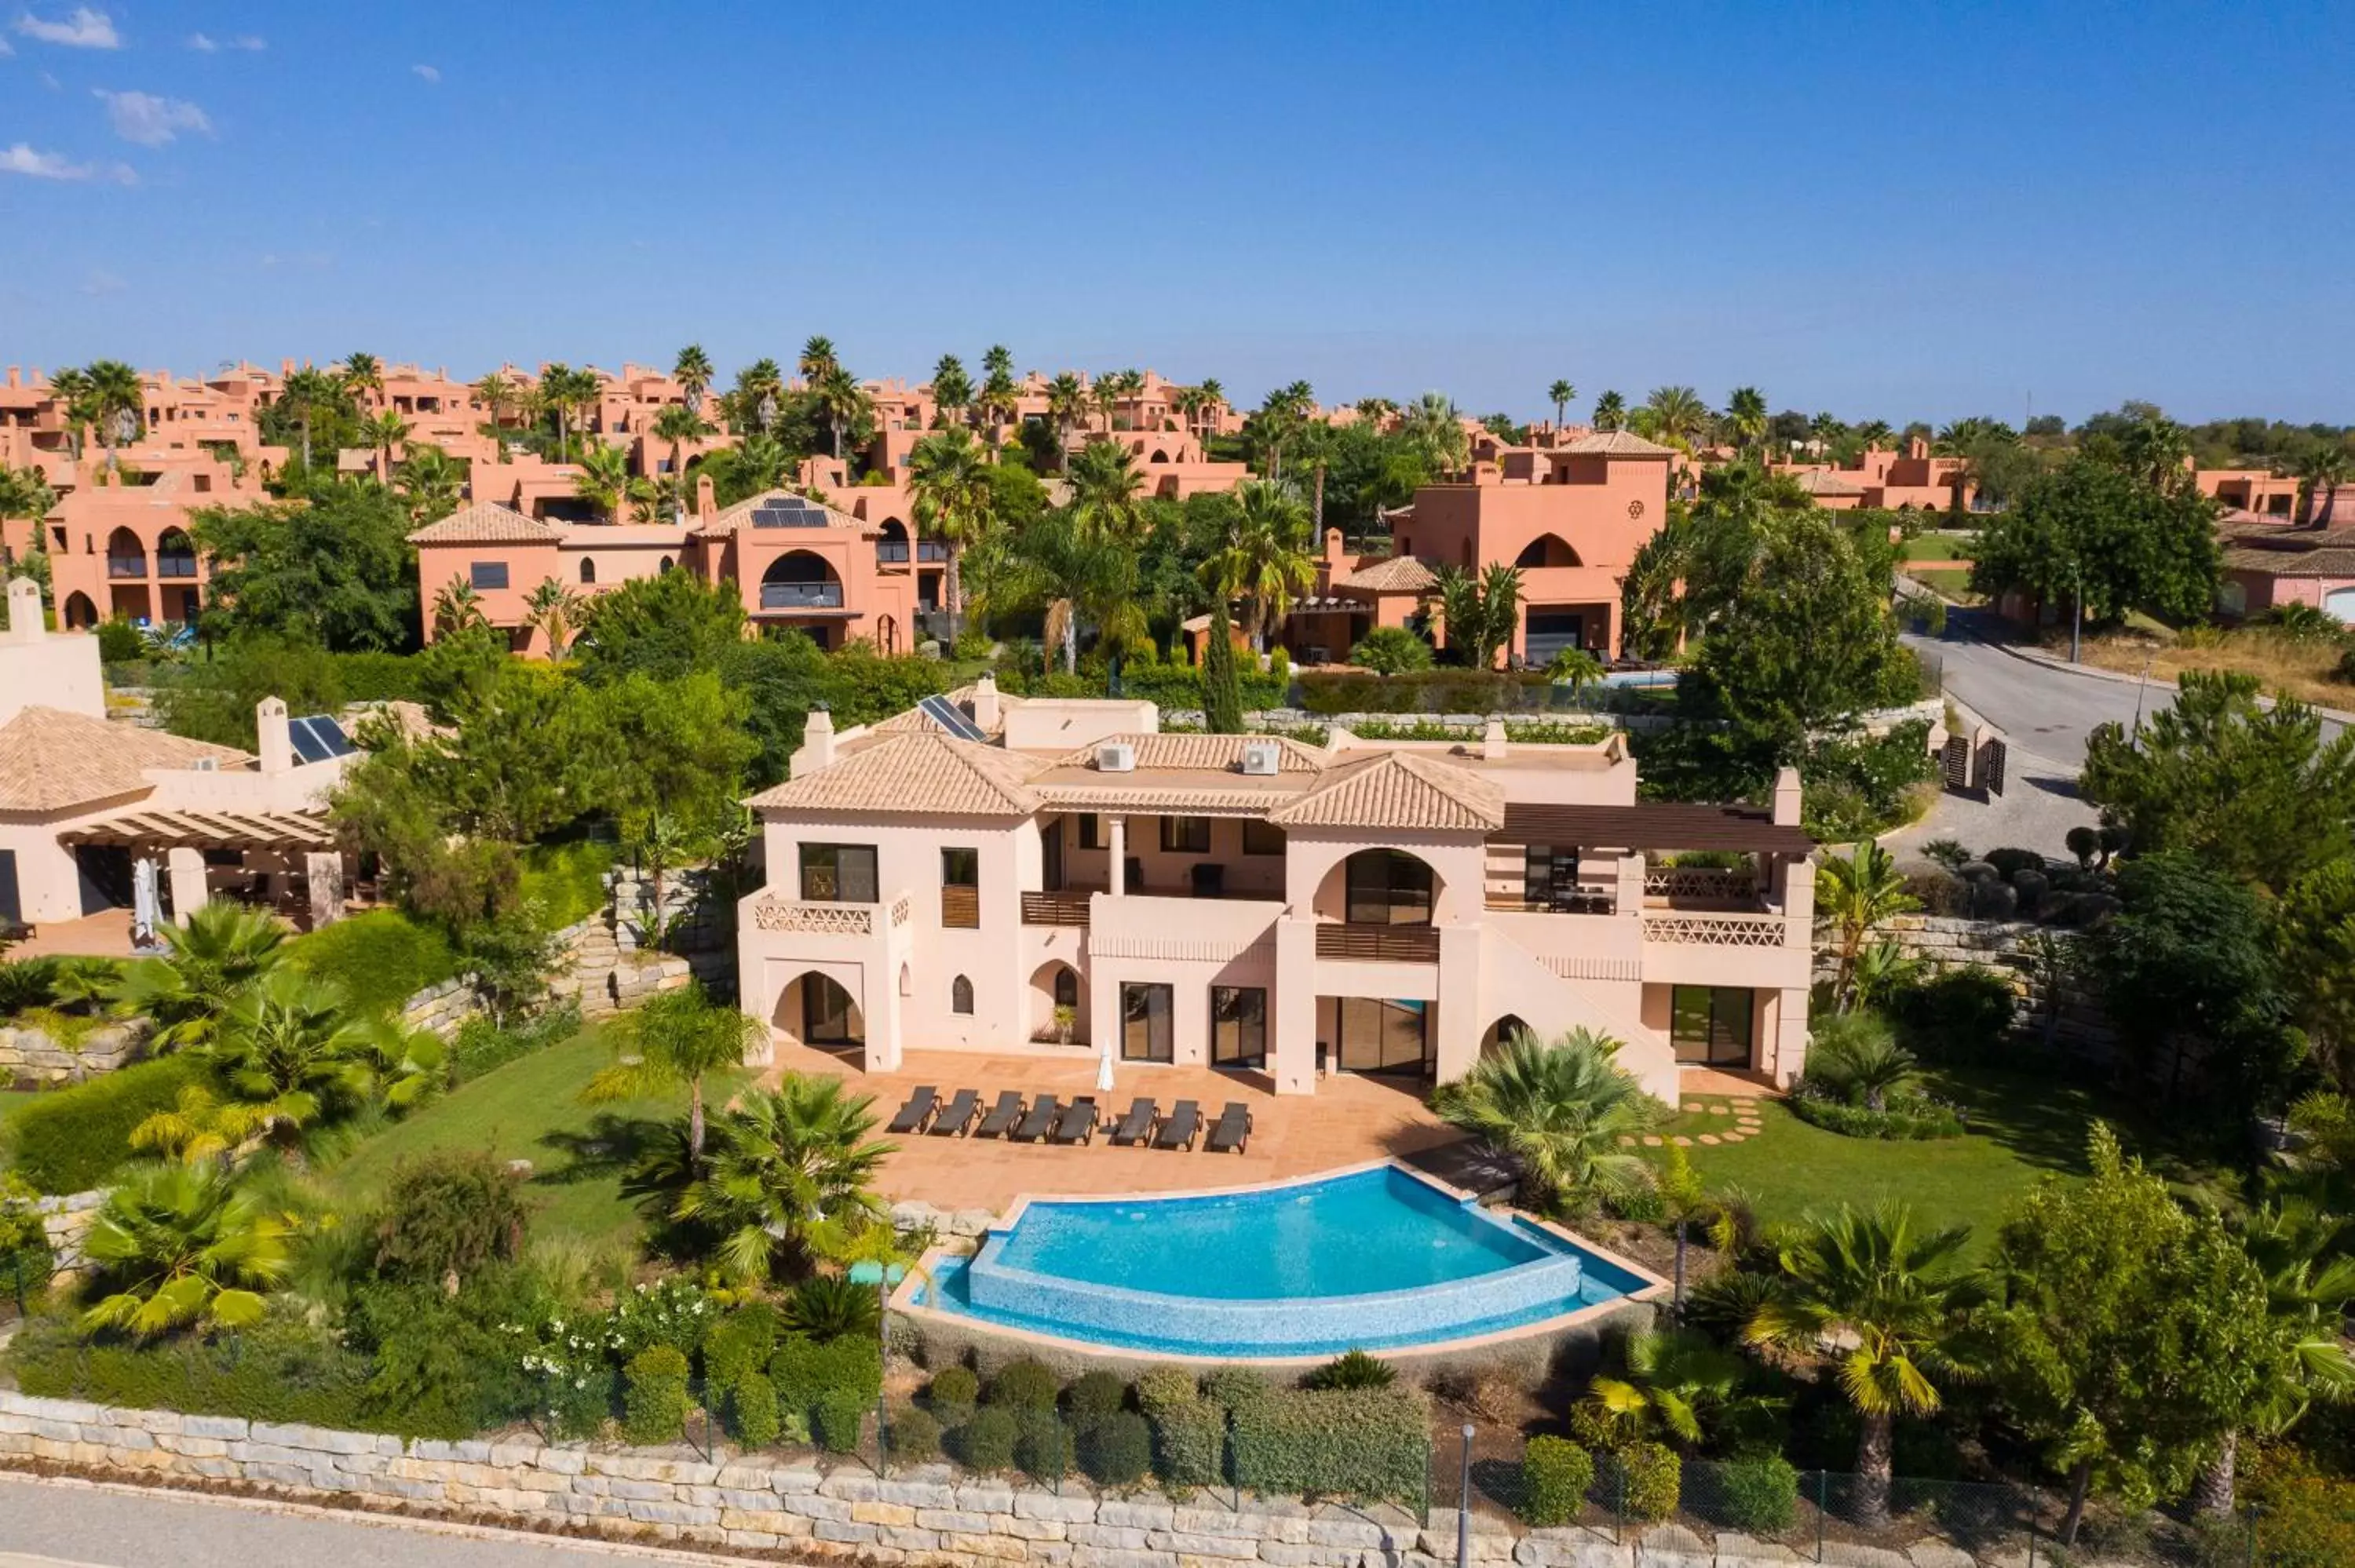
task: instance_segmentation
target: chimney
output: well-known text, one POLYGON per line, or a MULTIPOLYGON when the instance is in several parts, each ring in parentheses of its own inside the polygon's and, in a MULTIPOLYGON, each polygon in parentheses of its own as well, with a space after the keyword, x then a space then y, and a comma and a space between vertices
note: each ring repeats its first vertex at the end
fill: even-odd
POLYGON ((1344 534, 1340 528, 1327 528, 1323 541, 1325 562, 1337 577, 1343 559, 1344 545, 1344 534))
POLYGON ((1779 769, 1775 777, 1773 794, 1772 821, 1776 826, 1796 826, 1801 822, 1802 789, 1798 773, 1795 768, 1786 766, 1779 769))
POLYGON ((292 771, 295 765, 292 743, 290 721, 285 703, 272 695, 257 704, 256 713, 261 771, 266 775, 280 775, 292 771))
POLYGON ((1486 760, 1502 760, 1508 754, 1508 742, 1505 725, 1501 717, 1490 716, 1485 724, 1481 746, 1481 756, 1486 760))
POLYGON ((713 482, 708 475, 699 473, 696 481, 695 503, 698 522, 707 523, 717 515, 716 496, 713 482))
POLYGON ((9 366, 6 372, 6 385, 13 389, 22 386, 20 372, 20 367, 16 366, 9 366))
POLYGON ((20 577, 10 579, 7 586, 9 621, 6 636, 10 642, 32 642, 40 641, 46 633, 39 587, 31 579, 20 577))
POLYGON ((972 700, 972 717, 976 726, 986 732, 995 730, 999 725, 1001 715, 999 694, 992 673, 985 672, 978 678, 975 685, 972 700))
POLYGON ((806 717, 804 743, 792 758, 789 771, 791 777, 800 778, 829 767, 835 759, 835 730, 827 705, 821 703, 813 706, 806 717))

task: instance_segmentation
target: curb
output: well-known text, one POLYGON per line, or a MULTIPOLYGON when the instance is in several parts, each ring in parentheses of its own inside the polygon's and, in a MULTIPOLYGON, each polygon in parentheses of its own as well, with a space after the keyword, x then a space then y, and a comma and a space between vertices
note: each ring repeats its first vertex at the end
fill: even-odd
MULTIPOLYGON (((2072 664, 2051 655, 1976 637, 1963 637, 1956 640, 1990 648, 2018 661, 2060 673, 2079 676, 2119 684, 2146 685, 2172 696, 2177 688, 2171 681, 2164 683, 2122 673, 2079 664, 2072 664)), ((2307 704, 2318 715, 2328 722, 2355 727, 2355 712, 2307 704)), ((2274 695, 2261 693, 2257 701, 2268 709, 2276 705, 2274 695)))

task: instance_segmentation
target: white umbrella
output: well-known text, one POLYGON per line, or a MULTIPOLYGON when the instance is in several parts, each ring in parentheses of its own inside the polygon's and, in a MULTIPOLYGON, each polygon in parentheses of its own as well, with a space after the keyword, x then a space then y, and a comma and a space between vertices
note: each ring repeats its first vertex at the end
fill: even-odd
POLYGON ((1099 1091, 1109 1093, 1114 1088, 1114 1057, 1109 1043, 1100 1055, 1096 1086, 1099 1091))
POLYGON ((160 910, 155 861, 149 857, 141 857, 134 863, 134 900, 133 938, 134 947, 145 947, 155 942, 155 928, 160 910))

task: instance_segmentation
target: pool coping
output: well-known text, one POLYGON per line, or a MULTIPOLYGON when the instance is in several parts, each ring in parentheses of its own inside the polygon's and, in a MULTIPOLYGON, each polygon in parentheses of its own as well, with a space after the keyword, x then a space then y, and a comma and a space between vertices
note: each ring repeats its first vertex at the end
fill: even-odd
MULTIPOLYGON (((958 1330, 1087 1356, 1151 1360, 1182 1365, 1314 1368, 1333 1360, 1330 1353, 1282 1356, 1186 1352, 1114 1344, 1030 1330, 919 1304, 913 1298, 930 1278, 935 1263, 968 1255, 945 1245, 935 1245, 890 1295, 889 1306, 910 1318, 958 1330)), ((1572 1245, 1639 1280, 1638 1287, 1609 1300, 1531 1322, 1484 1333, 1368 1351, 1374 1358, 1413 1357, 1473 1351, 1557 1333, 1614 1313, 1628 1303, 1653 1303, 1672 1287, 1668 1279, 1554 1221, 1508 1206, 1504 1213, 1572 1245)), ((1329 1181, 1380 1169, 1394 1170, 1455 1201, 1477 1207, 1478 1195, 1395 1159, 1385 1157, 1305 1176, 1190 1191, 1118 1194, 1019 1194, 988 1228, 988 1236, 1010 1231, 1031 1203, 1134 1202, 1249 1194, 1329 1181)), ((1481 1217, 1506 1224, 1484 1209, 1481 1217)))

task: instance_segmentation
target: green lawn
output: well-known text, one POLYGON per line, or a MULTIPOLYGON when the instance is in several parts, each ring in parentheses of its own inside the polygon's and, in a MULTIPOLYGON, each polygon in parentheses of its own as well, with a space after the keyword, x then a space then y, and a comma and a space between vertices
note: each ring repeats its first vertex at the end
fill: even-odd
POLYGON ((1902 543, 1899 547, 1902 559, 1913 561, 1968 561, 1977 542, 1972 536, 1922 535, 1902 543))
MULTIPOLYGON (((685 1091, 660 1099, 591 1107, 580 1104, 580 1091, 592 1075, 613 1059, 611 1037, 596 1026, 570 1040, 499 1068, 442 1097, 364 1143, 329 1172, 328 1181, 348 1209, 358 1209, 377 1195, 400 1159, 439 1150, 485 1150, 502 1159, 529 1159, 535 1169, 526 1191, 537 1202, 534 1229, 540 1235, 564 1234, 596 1243, 631 1240, 642 1224, 620 1191, 621 1177, 649 1131, 685 1107, 685 1091)), ((707 1104, 716 1111, 751 1075, 707 1084, 707 1104)))
MULTIPOLYGON (((1711 1187, 1738 1186, 1749 1193, 1768 1223, 1795 1220, 1810 1211, 1895 1197, 1940 1224, 1968 1224, 1979 1247, 1988 1244, 2009 1204, 2047 1172, 2082 1174, 2084 1128, 2095 1116, 2108 1120, 2154 1171, 2182 1185, 2213 1187, 2217 1172, 2196 1156, 2166 1140, 2154 1121, 2078 1084, 1987 1069, 1940 1069, 1923 1075, 1928 1092, 1964 1107, 1973 1130, 1961 1138, 1915 1142, 1851 1139, 1803 1123, 1773 1100, 1760 1100, 1763 1132, 1739 1144, 1689 1149, 1692 1163, 1711 1187)), ((1679 1115, 1660 1130, 1665 1134, 1725 1133, 1733 1118, 1705 1113, 1679 1115)))
POLYGON ((1935 568, 1913 570, 1904 574, 1916 581, 1939 592, 1948 599, 1966 603, 1975 602, 1975 597, 1969 589, 1970 573, 1967 567, 1951 568, 1935 568))
POLYGON ((12 1110, 34 1098, 37 1091, 23 1091, 0 1089, 0 1119, 4 1119, 12 1110))

